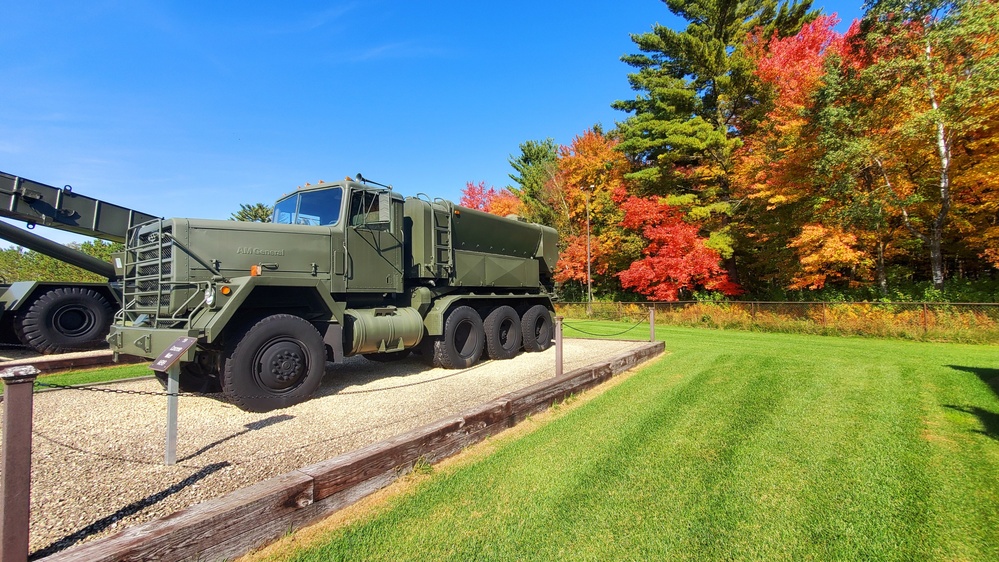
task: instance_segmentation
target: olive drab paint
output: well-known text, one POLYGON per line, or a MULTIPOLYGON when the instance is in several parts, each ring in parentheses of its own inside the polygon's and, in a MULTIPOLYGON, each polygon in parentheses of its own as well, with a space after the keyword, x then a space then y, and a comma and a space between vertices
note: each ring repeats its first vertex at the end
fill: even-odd
POLYGON ((516 217, 499 217, 425 196, 404 198, 390 187, 360 179, 306 186, 276 201, 272 223, 174 218, 150 221, 132 230, 125 250, 122 309, 107 339, 115 353, 154 358, 179 337, 193 337, 199 341, 181 360, 181 387, 221 390, 240 407, 261 412, 306 400, 314 386, 318 363, 359 354, 376 361, 395 360, 415 351, 441 366, 463 366, 477 361, 487 341, 508 346, 513 341, 531 352, 550 346, 553 279, 557 253, 557 233, 551 228, 522 221, 516 217), (514 309, 501 329, 481 321, 499 307, 514 309), (517 340, 507 339, 516 319, 517 340))

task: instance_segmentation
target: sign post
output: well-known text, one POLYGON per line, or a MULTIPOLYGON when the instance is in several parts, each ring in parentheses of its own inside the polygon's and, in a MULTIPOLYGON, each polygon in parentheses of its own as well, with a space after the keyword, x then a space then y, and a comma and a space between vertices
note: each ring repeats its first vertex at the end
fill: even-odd
POLYGON ((176 465, 177 431, 180 367, 179 362, 189 349, 196 344, 197 339, 192 337, 181 337, 165 350, 149 367, 155 371, 167 374, 167 417, 165 455, 164 460, 166 466, 176 465))
POLYGON ((173 466, 176 462, 177 434, 178 419, 179 381, 179 374, 180 366, 174 365, 167 370, 167 419, 165 453, 165 466, 173 466))

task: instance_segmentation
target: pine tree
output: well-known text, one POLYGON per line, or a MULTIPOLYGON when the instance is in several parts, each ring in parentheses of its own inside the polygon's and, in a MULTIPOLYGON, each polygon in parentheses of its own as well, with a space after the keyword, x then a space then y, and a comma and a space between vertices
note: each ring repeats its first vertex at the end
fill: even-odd
POLYGON ((711 233, 709 245, 728 258, 733 252, 729 222, 736 205, 732 197, 733 152, 741 146, 741 136, 750 132, 763 114, 759 102, 762 91, 746 51, 746 36, 753 31, 765 37, 792 35, 817 14, 809 11, 811 0, 789 2, 782 0, 664 0, 668 10, 690 22, 684 31, 676 31, 658 24, 648 33, 631 35, 641 53, 623 57, 623 61, 638 70, 628 76, 631 87, 639 93, 635 99, 614 102, 613 107, 632 114, 618 126, 622 150, 638 163, 637 170, 628 177, 638 182, 638 194, 670 196, 670 203, 685 209, 689 219, 702 222, 711 233))
POLYGON ((232 213, 229 220, 237 221, 269 223, 272 220, 273 208, 263 203, 250 204, 240 204, 240 211, 232 213))

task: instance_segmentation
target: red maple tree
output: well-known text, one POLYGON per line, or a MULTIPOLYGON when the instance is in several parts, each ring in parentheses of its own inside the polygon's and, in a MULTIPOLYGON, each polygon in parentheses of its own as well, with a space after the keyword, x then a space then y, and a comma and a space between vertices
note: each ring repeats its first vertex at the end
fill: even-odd
POLYGON ((628 269, 617 274, 623 287, 632 289, 654 300, 663 301, 676 301, 682 291, 692 291, 700 287, 732 296, 742 294, 742 289, 729 279, 727 272, 720 265, 721 256, 717 251, 706 246, 704 238, 698 234, 698 225, 684 222, 682 211, 658 198, 643 198, 631 196, 622 205, 625 215, 622 226, 639 231, 649 243, 642 252, 645 257, 632 263, 628 269))
POLYGON ((493 186, 487 189, 485 181, 481 181, 477 184, 469 181, 461 191, 462 195, 459 201, 459 205, 501 216, 512 214, 518 214, 522 208, 522 203, 515 193, 506 188, 497 191, 493 186))

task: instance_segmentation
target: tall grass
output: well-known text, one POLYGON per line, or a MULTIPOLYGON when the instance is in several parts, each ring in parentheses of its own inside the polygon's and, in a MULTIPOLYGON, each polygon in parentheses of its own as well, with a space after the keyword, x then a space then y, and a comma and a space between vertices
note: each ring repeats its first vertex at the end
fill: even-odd
MULTIPOLYGON (((680 329, 660 330, 670 354, 578 408, 567 408, 553 421, 523 438, 499 441, 494 453, 475 462, 437 471, 420 485, 357 522, 332 530, 319 541, 278 557, 295 560, 999 560, 999 375, 994 348, 959 345, 680 329)), ((618 325, 594 323, 590 327, 610 333, 618 325)))
POLYGON ((656 323, 662 325, 786 333, 883 337, 913 340, 964 343, 999 344, 999 306, 985 305, 902 303, 711 302, 655 303, 602 303, 588 305, 581 303, 566 303, 557 305, 558 312, 568 318, 636 321, 648 317, 649 306, 656 306, 656 323))

